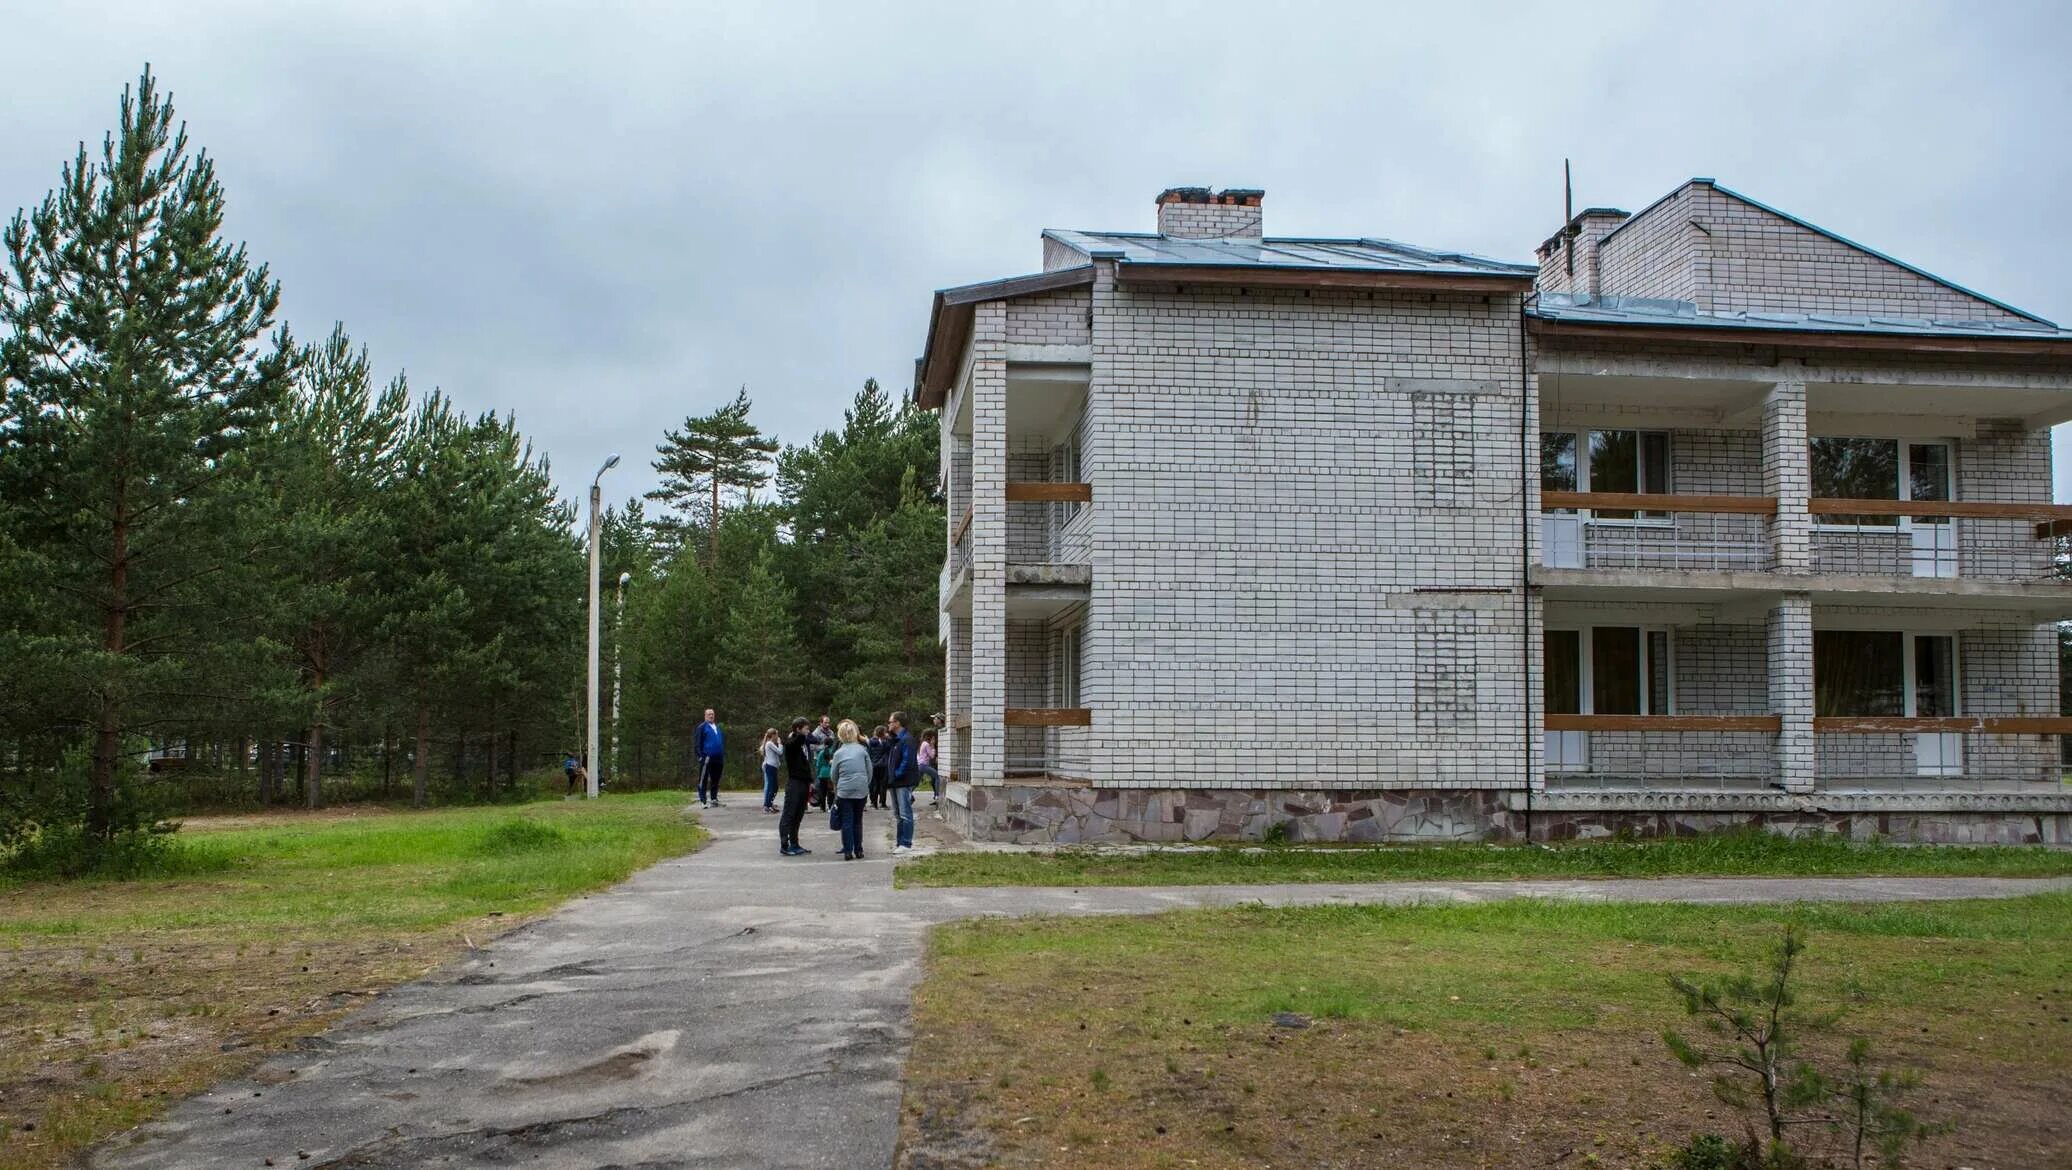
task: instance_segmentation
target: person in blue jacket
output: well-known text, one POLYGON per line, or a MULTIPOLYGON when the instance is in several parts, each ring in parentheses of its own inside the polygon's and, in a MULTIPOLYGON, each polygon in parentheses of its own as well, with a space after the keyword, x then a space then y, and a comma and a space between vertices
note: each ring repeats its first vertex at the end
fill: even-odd
POLYGON ((908 730, 905 712, 894 711, 887 722, 893 741, 885 762, 896 825, 896 839, 894 852, 908 852, 912 847, 915 824, 913 805, 914 788, 919 779, 914 742, 908 730))
POLYGON ((698 760, 698 798, 701 807, 722 807, 719 797, 719 792, 724 762, 724 738, 714 710, 707 708, 703 714, 703 722, 696 728, 695 749, 698 760))

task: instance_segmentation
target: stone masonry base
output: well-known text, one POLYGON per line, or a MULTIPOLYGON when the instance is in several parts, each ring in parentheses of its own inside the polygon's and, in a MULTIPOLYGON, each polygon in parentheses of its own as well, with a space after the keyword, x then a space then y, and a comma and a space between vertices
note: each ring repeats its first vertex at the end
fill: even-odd
POLYGON ((1645 838, 1699 835, 1751 826, 1785 834, 1830 833, 1861 840, 1879 838, 1902 842, 2072 845, 2072 797, 2059 792, 2012 794, 1837 793, 1802 796, 1770 791, 1697 794, 1674 792, 1538 793, 1529 815, 1520 791, 1454 789, 1329 790, 1104 788, 1052 782, 990 786, 955 784, 944 807, 953 828, 970 840, 1052 845, 1261 840, 1272 825, 1283 825, 1288 841, 1353 843, 1467 841, 1571 840, 1626 836, 1645 838))

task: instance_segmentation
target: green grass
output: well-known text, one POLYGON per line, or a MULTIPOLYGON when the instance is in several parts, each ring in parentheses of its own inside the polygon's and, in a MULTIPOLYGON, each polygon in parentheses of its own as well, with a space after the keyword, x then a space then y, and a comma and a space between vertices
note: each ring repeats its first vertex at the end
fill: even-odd
POLYGON ((12 883, 0 908, 0 941, 12 934, 95 934, 210 928, 259 928, 413 930, 491 913, 522 914, 612 882, 663 857, 688 851, 702 839, 702 831, 681 815, 683 795, 667 791, 616 796, 597 802, 557 802, 416 812, 373 812, 341 817, 286 817, 276 825, 181 832, 166 878, 12 883))
POLYGON ((318 1030, 366 996, 430 970, 509 925, 698 845, 705 834, 685 813, 682 792, 659 791, 604 799, 420 811, 353 808, 314 814, 262 814, 192 822, 157 863, 163 876, 0 883, 0 1106, 0 1170, 62 1166, 79 1148, 152 1115, 167 1102, 242 1071, 271 1051, 318 1030))
POLYGON ((1840 1011, 1843 1034, 1868 1034, 1880 1059, 1924 1071, 1934 1116, 1961 1118, 1960 1132, 1919 1164, 2045 1165, 2072 1060, 2065 994, 2072 965, 2072 892, 2002 900, 1924 903, 1733 906, 1585 903, 1524 899, 1482 904, 1218 909, 1139 917, 967 921, 937 928, 919 995, 908 1091, 910 1148, 923 1149, 931 1132, 984 1131, 999 1165, 1086 1165, 1086 1155, 1063 1151, 1079 1127, 1116 1139, 1097 1161, 1122 1170, 1180 1165, 1176 1153, 1216 1166, 1347 1165, 1547 1166, 1563 1150, 1602 1148, 1609 1165, 1644 1165, 1697 1128, 1738 1133, 1738 1123, 1663 1048, 1661 1029, 1690 1027, 1664 977, 1755 970, 1789 919, 1803 924, 1808 942, 1796 987, 1808 1012, 1840 1011), (1311 1019, 1310 1028, 1284 1031, 1273 1018, 1288 1011, 1311 1019), (1097 1071, 1105 1092, 1083 1090, 1097 1071))
POLYGON ((1057 886, 1243 884, 1404 880, 1486 880, 1687 876, 1805 876, 1902 875, 2034 877, 2072 874, 2072 851, 2031 847, 1907 846, 1826 838, 1790 838, 1764 833, 1734 833, 1704 837, 1642 842, 1599 842, 1539 846, 1466 844, 1456 845, 1215 847, 1124 852, 1095 849, 1066 849, 1041 853, 945 852, 899 865, 896 873, 901 886, 1057 886))

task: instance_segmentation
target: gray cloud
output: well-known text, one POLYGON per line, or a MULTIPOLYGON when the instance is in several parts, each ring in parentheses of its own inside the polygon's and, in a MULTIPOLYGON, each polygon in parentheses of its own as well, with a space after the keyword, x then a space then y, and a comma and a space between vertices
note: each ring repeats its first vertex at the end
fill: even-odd
MULTIPOLYGON (((38 200, 75 143, 107 128, 119 88, 149 59, 219 167, 231 199, 231 230, 284 281, 286 317, 306 337, 342 318, 384 370, 407 369, 418 388, 443 387, 469 409, 513 409, 574 494, 608 450, 628 456, 608 482, 618 498, 650 486, 646 457, 661 430, 749 385, 762 423, 793 443, 830 424, 866 375, 905 388, 932 288, 1038 268, 1040 227, 1148 228, 1155 192, 1175 183, 1264 186, 1270 233, 1374 234, 1522 260, 1559 223, 1561 158, 1575 158, 1579 202, 1637 208, 1690 175, 1704 175, 2060 322, 2072 321, 2072 293, 2061 273, 2072 230, 2056 203, 2072 179, 2061 130, 2072 110, 2072 18, 2058 5, 1745 4, 1703 11, 1665 5, 1530 6, 1178 4, 678 5, 33 5, 0 17, 16 52, 0 119, 0 206, 38 200)), ((2060 498, 2072 498, 2072 460, 2060 458, 2060 498)))

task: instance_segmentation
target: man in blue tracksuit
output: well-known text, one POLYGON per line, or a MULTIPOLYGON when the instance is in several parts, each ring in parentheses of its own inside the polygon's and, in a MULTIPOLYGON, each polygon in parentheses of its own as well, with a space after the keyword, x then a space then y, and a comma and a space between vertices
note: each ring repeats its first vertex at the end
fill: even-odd
POLYGON ((695 749, 698 760, 698 797, 701 807, 721 807, 719 791, 724 761, 724 743, 722 731, 716 721, 715 710, 707 708, 703 720, 696 730, 695 749))
POLYGON ((911 851, 915 824, 913 804, 914 790, 919 778, 914 742, 908 730, 906 713, 895 711, 890 716, 889 725, 894 740, 885 762, 896 821, 896 840, 894 852, 911 851))

